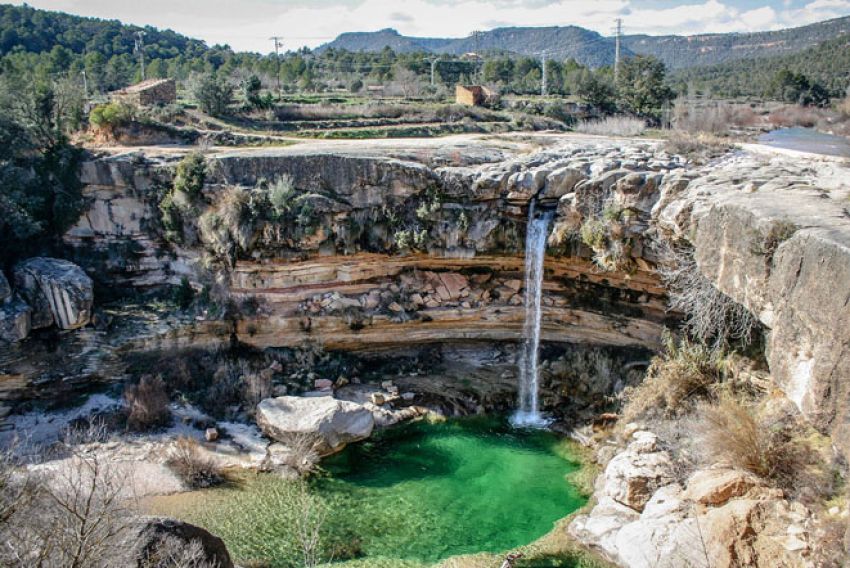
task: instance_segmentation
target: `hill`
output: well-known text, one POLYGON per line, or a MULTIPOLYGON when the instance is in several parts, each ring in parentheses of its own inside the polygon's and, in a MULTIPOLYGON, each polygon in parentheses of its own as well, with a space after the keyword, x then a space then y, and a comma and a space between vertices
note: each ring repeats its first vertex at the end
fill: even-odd
MULTIPOLYGON (((388 46, 398 52, 426 52, 457 55, 476 51, 476 45, 482 51, 504 51, 520 55, 538 56, 544 49, 559 59, 573 58, 583 65, 598 67, 612 64, 614 57, 614 40, 578 26, 560 27, 519 27, 499 28, 483 33, 477 41, 471 38, 422 38, 403 36, 393 29, 343 34, 333 41, 318 48, 319 52, 332 48, 358 52, 377 52, 388 46)), ((748 33, 706 34, 690 36, 669 35, 665 36, 633 35, 623 36, 623 52, 625 56, 632 54, 652 55, 660 59, 671 69, 697 67, 732 61, 797 53, 827 40, 850 34, 850 16, 804 26, 774 31, 748 33)))
POLYGON ((850 36, 842 36, 825 41, 796 53, 779 56, 737 60, 715 65, 678 70, 672 74, 671 80, 679 90, 684 90, 688 84, 702 91, 725 97, 751 96, 762 97, 766 95, 775 76, 782 70, 787 70, 805 75, 808 79, 822 85, 832 97, 842 97, 850 86, 850 36))
POLYGON ((799 52, 825 41, 844 35, 850 34, 850 16, 821 22, 801 27, 772 31, 748 33, 708 34, 689 36, 669 35, 665 36, 632 35, 623 37, 623 44, 635 53, 654 56, 662 60, 669 69, 677 69, 704 66, 731 61, 791 54, 799 52))
MULTIPOLYGON (((598 67, 612 64, 614 59, 614 41, 595 32, 576 26, 560 27, 517 27, 499 28, 482 33, 476 40, 470 37, 458 38, 421 38, 405 36, 392 29, 386 29, 375 32, 346 33, 316 50, 321 53, 331 48, 357 52, 378 52, 388 46, 398 53, 423 52, 456 55, 477 51, 488 52, 508 52, 520 55, 537 56, 545 49, 551 56, 562 60, 573 58, 583 65, 598 67)), ((628 49, 624 49, 624 55, 632 54, 628 49)))

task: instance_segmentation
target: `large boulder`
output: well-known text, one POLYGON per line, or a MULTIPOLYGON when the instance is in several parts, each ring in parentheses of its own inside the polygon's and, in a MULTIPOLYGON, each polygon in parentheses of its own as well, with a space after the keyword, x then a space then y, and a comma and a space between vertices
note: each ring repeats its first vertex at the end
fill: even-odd
POLYGON ((31 329, 31 308, 16 295, 4 301, 0 301, 0 344, 5 343, 12 343, 20 341, 27 337, 31 329))
POLYGON ((658 448, 655 434, 642 431, 633 434, 633 440, 624 452, 617 455, 607 464, 604 477, 603 493, 615 501, 640 513, 657 489, 674 481, 672 462, 669 453, 658 448))
POLYGON ((373 414, 362 405, 352 402, 338 400, 330 397, 301 397, 285 396, 262 400, 257 408, 256 415, 257 423, 266 435, 285 444, 292 443, 294 439, 305 436, 314 438, 314 449, 321 455, 328 455, 342 450, 346 444, 370 437, 374 424, 373 414))
POLYGON ((213 566, 217 568, 234 568, 233 563, 222 539, 197 526, 170 518, 149 517, 142 519, 134 535, 134 547, 130 566, 146 567, 193 566, 213 566))
POLYGON ((43 257, 36 257, 21 262, 14 268, 14 280, 16 288, 33 310, 32 315, 32 325, 34 329, 43 328, 55 324, 61 329, 77 329, 87 324, 90 319, 93 300, 93 282, 79 266, 69 261, 43 257))

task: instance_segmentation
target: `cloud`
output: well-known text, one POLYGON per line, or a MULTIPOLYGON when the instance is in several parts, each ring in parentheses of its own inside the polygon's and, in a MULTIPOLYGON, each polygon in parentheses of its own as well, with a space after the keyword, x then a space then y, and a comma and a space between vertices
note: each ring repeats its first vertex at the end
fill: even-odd
POLYGON ((180 0, 146 0, 142 3, 110 0, 28 0, 32 6, 92 16, 116 18, 126 22, 167 28, 214 43, 226 43, 237 49, 266 52, 271 48, 270 35, 283 35, 286 48, 294 48, 303 45, 316 46, 346 31, 373 31, 393 26, 403 34, 443 37, 462 37, 477 29, 491 29, 495 23, 520 26, 578 25, 609 35, 617 17, 623 17, 625 33, 672 34, 693 34, 713 32, 743 32, 796 26, 850 14, 850 0, 812 0, 802 5, 780 0, 765 2, 762 6, 749 9, 732 0, 682 0, 662 4, 637 0, 412 0, 401 2, 390 0, 180 0))

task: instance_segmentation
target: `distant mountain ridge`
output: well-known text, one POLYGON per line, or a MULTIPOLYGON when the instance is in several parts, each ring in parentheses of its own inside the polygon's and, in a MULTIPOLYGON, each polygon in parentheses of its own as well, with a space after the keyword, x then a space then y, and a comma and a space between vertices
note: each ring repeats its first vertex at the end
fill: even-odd
MULTIPOLYGON (((458 38, 426 38, 405 36, 390 28, 374 32, 351 32, 342 34, 332 41, 319 47, 317 52, 332 48, 353 51, 380 51, 387 46, 398 52, 425 52, 455 55, 477 51, 505 51, 527 56, 539 56, 543 50, 560 59, 574 58, 582 64, 597 67, 613 64, 615 45, 614 39, 577 26, 560 27, 520 27, 498 28, 483 33, 477 41, 470 37, 458 38)), ((671 69, 678 69, 716 64, 750 58, 787 55, 799 52, 825 41, 850 33, 850 15, 801 27, 772 31, 745 33, 719 33, 688 36, 670 35, 665 36, 631 35, 623 36, 622 51, 624 55, 641 54, 657 56, 671 69)))

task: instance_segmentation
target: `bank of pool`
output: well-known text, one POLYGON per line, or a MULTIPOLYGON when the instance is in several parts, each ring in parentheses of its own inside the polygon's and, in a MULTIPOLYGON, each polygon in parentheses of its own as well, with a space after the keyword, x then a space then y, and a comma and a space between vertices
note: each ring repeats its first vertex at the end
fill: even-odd
POLYGON ((553 529, 554 523, 584 505, 587 500, 569 479, 582 468, 569 442, 545 431, 512 429, 506 421, 493 419, 465 419, 438 423, 416 422, 387 431, 322 462, 323 473, 311 482, 306 492, 297 483, 262 474, 224 487, 155 501, 154 509, 200 524, 222 537, 237 560, 244 563, 263 561, 274 567, 301 565, 296 527, 323 516, 323 558, 341 562, 354 558, 371 565, 428 565, 454 555, 483 552, 502 552, 533 542, 553 529))

